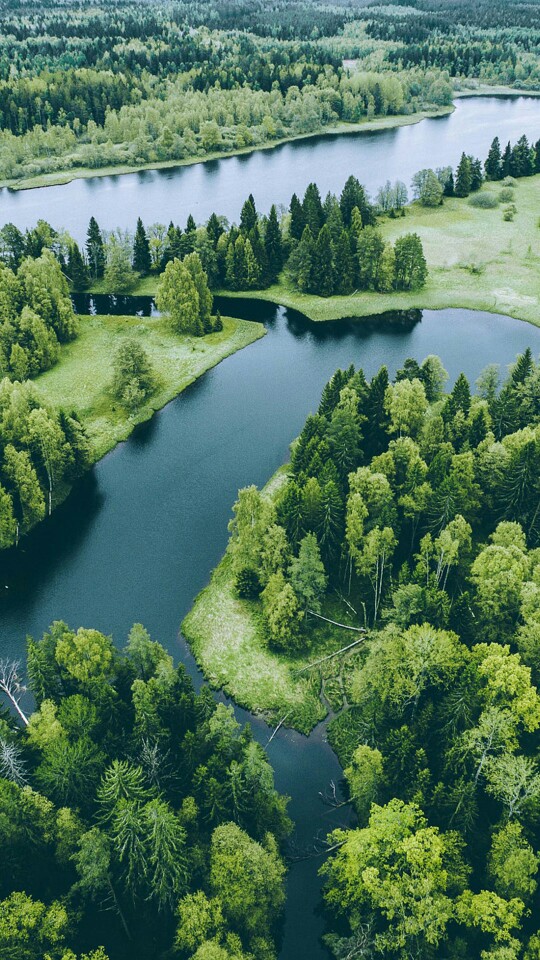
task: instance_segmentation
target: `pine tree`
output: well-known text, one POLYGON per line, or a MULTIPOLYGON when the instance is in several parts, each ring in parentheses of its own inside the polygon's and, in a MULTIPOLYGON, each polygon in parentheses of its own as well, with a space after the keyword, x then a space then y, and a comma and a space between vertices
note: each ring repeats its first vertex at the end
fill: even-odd
POLYGON ((334 245, 334 256, 336 280, 336 292, 341 295, 348 295, 352 293, 354 288, 354 264, 350 236, 347 230, 343 229, 340 235, 334 245))
POLYGON ((302 205, 305 224, 309 226, 313 237, 317 237, 320 230, 324 222, 324 214, 319 189, 315 183, 310 183, 306 189, 302 205))
POLYGON ((334 269, 333 252, 331 238, 328 226, 325 224, 320 230, 314 247, 312 281, 313 290, 320 295, 326 297, 331 295, 334 290, 334 269))
POLYGON ((151 266, 151 258, 148 238, 141 218, 139 216, 137 223, 133 247, 133 256, 132 261, 133 269, 137 271, 141 276, 145 276, 150 272, 151 266))
POLYGON ((306 225, 302 203, 300 201, 295 192, 292 196, 289 208, 290 217, 289 230, 289 234, 292 240, 300 241, 303 231, 306 225))
POLYGON ((102 235, 99 227, 94 217, 91 217, 87 233, 86 248, 88 264, 90 274, 93 279, 101 279, 104 275, 106 259, 102 235))
POLYGON ((444 186, 443 193, 444 196, 449 197, 454 196, 455 192, 454 177, 452 171, 450 171, 447 179, 444 186))
POLYGON ((304 229, 300 242, 289 258, 288 265, 289 270, 301 291, 306 292, 312 290, 314 243, 312 234, 308 225, 304 229))
POLYGON ((257 266, 257 273, 258 277, 257 284, 259 288, 267 286, 269 281, 268 268, 268 264, 265 246, 262 240, 258 223, 256 223, 249 233, 248 237, 253 255, 257 266))
POLYGON ((463 152, 456 172, 455 185, 455 195, 458 197, 465 197, 469 195, 471 188, 471 162, 469 157, 463 152))
POLYGON ((534 145, 533 149, 534 151, 534 174, 540 173, 540 138, 534 145))
POLYGON ((340 206, 344 224, 347 228, 351 225, 351 221, 353 209, 357 207, 361 214, 364 226, 375 224, 375 217, 373 207, 369 204, 364 187, 359 182, 356 177, 350 176, 346 182, 340 198, 340 206))
POLYGON ((487 180, 497 180, 501 179, 502 172, 501 167, 502 158, 499 138, 495 137, 492 142, 487 158, 484 165, 485 172, 487 180))
POLYGON ((510 174, 515 177, 523 177, 532 175, 534 171, 534 158, 526 136, 524 134, 518 141, 511 152, 510 163, 510 174))
POLYGON ((225 231, 218 217, 215 213, 212 213, 208 221, 206 228, 208 236, 215 250, 220 237, 225 231))
POLYGON ((258 218, 254 199, 251 193, 243 205, 240 220, 240 228, 243 233, 248 234, 255 226, 257 224, 258 218))
POLYGON ((479 159, 469 158, 471 163, 471 178, 470 191, 473 192, 479 190, 483 182, 483 178, 481 161, 479 159))
POLYGON ((249 289, 256 289, 260 286, 261 280, 261 269, 256 257, 255 257, 250 239, 248 237, 245 242, 245 258, 246 280, 246 287, 249 289))
POLYGON ((510 142, 508 142, 503 153, 501 164, 501 178, 504 178, 510 176, 510 169, 511 165, 512 151, 510 142))
POLYGON ((268 277, 269 283, 275 282, 283 266, 283 246, 281 232, 278 220, 276 207, 272 204, 266 227, 264 244, 266 254, 268 277))
POLYGON ((74 242, 70 245, 68 257, 67 272, 71 285, 74 290, 83 290, 87 288, 89 284, 88 269, 83 258, 79 246, 74 242))

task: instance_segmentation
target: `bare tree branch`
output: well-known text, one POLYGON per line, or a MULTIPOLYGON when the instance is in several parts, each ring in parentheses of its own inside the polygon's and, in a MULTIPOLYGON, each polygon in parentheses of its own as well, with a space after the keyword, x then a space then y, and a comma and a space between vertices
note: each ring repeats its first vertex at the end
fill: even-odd
POLYGON ((21 696, 25 693, 26 689, 21 683, 18 672, 20 664, 19 661, 12 661, 5 659, 0 661, 0 691, 6 695, 12 706, 25 726, 27 726, 29 721, 22 709, 20 705, 21 696))

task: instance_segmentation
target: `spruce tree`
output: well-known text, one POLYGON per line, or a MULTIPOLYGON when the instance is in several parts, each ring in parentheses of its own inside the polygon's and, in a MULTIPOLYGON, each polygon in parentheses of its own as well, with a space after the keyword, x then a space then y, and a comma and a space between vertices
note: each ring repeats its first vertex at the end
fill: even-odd
POLYGON ((484 165, 485 172, 487 180, 500 180, 502 175, 501 166, 502 157, 499 138, 495 137, 492 142, 487 158, 484 165))
POLYGON ((283 246, 280 228, 275 205, 272 205, 266 227, 264 244, 266 254, 268 277, 269 283, 275 283, 283 265, 283 246))
POLYGON ((510 142, 508 142, 503 153, 501 164, 501 179, 511 175, 510 174, 511 161, 512 155, 512 151, 510 142))
POLYGON ((315 292, 322 296, 330 296, 334 291, 334 268, 333 251, 330 233, 326 223, 320 230, 314 247, 313 264, 313 272, 312 285, 315 292))
POLYGON ((339 237, 334 244, 335 280, 335 288, 337 293, 341 295, 348 295, 352 293, 354 288, 354 267, 350 236, 348 231, 343 229, 339 237))
POLYGON ((246 280, 246 287, 249 289, 256 289, 260 287, 261 283, 261 269, 253 250, 251 242, 248 237, 245 242, 245 258, 246 280))
POLYGON ((132 261, 133 269, 138 272, 141 276, 145 276, 150 272, 151 266, 151 258, 148 238, 141 218, 139 216, 137 223, 133 247, 133 256, 132 261))
POLYGON ((353 209, 357 207, 361 214, 364 226, 375 224, 375 217, 373 207, 369 204, 364 187, 359 182, 356 177, 350 176, 346 182, 340 198, 340 206, 344 224, 346 227, 350 226, 353 209))
POLYGON ((534 145, 533 149, 534 153, 534 174, 540 173, 540 138, 534 145))
POLYGON ((251 193, 243 205, 240 220, 240 228, 243 233, 248 234, 256 226, 258 219, 254 198, 251 193))
POLYGON ((463 152, 456 172, 455 185, 455 196, 462 198, 468 196, 470 192, 472 176, 471 171, 471 162, 469 157, 463 152))
POLYGON ((74 290, 83 290, 87 288, 89 284, 88 268, 85 263, 79 247, 77 243, 73 242, 69 249, 67 271, 71 285, 74 290))
POLYGON ((455 193, 454 176, 451 170, 445 183, 443 191, 443 195, 447 197, 452 197, 455 193))
POLYGON ((208 236, 215 250, 220 237, 224 232, 224 229, 218 217, 215 213, 212 213, 208 221, 206 228, 208 236))
POLYGON ((288 267, 300 290, 304 292, 312 291, 313 264, 314 244, 313 237, 309 226, 305 226, 300 242, 289 258, 288 267))
POLYGON ((518 141, 511 152, 510 165, 510 174, 515 177, 523 177, 532 175, 534 171, 534 160, 533 153, 530 147, 526 136, 524 134, 518 141))
POLYGON ((289 210, 290 214, 290 221, 289 232, 292 239, 299 241, 301 237, 306 224, 302 205, 295 192, 291 199, 289 210))
POLYGON ((265 246, 261 238, 258 222, 254 226, 250 231, 248 237, 251 247, 252 253, 255 259, 257 266, 257 287, 266 287, 269 281, 268 276, 268 265, 265 246))
POLYGON ((87 233, 86 248, 88 264, 90 274, 93 279, 101 279, 104 275, 106 260, 102 235, 99 227, 93 215, 90 219, 87 233))
POLYGON ((303 210, 305 223, 309 226, 313 237, 317 237, 319 232, 324 222, 324 214, 319 189, 315 183, 310 183, 306 190, 303 201, 303 210))
POLYGON ((483 178, 481 160, 469 157, 471 165, 471 180, 470 191, 473 192, 479 190, 483 182, 483 178))

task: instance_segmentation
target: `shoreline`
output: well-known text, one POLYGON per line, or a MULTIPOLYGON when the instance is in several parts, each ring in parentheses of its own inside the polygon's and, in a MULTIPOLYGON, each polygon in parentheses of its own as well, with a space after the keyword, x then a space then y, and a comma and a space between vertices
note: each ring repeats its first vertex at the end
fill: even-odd
POLYGON ((412 125, 427 119, 450 115, 456 109, 453 103, 445 107, 408 114, 391 115, 362 121, 356 123, 342 122, 333 126, 323 127, 318 131, 294 135, 263 143, 227 151, 215 151, 202 156, 161 161, 152 161, 143 164, 131 165, 121 164, 92 169, 83 167, 41 174, 28 178, 16 178, 0 181, 0 190, 6 189, 13 192, 65 185, 77 180, 126 175, 147 172, 166 170, 245 155, 264 150, 268 150, 294 142, 326 136, 346 134, 360 134, 412 125))
POLYGON ((15 192, 66 185, 76 180, 116 176, 172 169, 250 154, 262 150, 267 150, 306 139, 345 134, 359 134, 413 125, 423 120, 447 116, 456 110, 456 100, 472 97, 540 97, 540 90, 523 90, 501 85, 495 86, 481 85, 477 88, 465 88, 454 91, 452 104, 429 110, 421 110, 415 113, 394 115, 364 120, 357 123, 342 122, 316 131, 284 137, 264 143, 226 151, 214 151, 203 156, 157 161, 133 165, 121 164, 98 168, 77 167, 24 178, 12 178, 0 181, 0 191, 4 189, 15 192))

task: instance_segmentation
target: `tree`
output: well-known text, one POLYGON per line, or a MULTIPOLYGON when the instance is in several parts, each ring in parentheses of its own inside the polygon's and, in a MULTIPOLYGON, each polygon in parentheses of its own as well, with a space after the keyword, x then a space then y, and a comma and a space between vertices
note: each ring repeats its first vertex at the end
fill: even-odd
POLYGON ((425 169, 416 173, 412 179, 412 183, 415 199, 419 200, 423 206, 432 207, 439 206, 442 202, 444 188, 436 174, 432 169, 425 169))
POLYGON ((46 509, 43 495, 35 469, 27 452, 23 450, 18 451, 12 444, 7 444, 4 453, 4 473, 13 494, 14 510, 17 521, 17 529, 16 540, 18 540, 19 526, 25 532, 45 516, 46 509))
POLYGON ((180 260, 176 259, 168 263, 159 281, 156 296, 156 304, 158 309, 168 314, 172 329, 177 333, 190 333, 197 336, 203 333, 200 315, 199 295, 190 271, 180 260))
POLYGON ((41 960, 45 956, 60 958, 63 954, 67 936, 70 930, 70 921, 65 906, 58 901, 54 901, 48 906, 41 902, 33 899, 24 892, 14 892, 7 899, 0 902, 0 953, 5 960, 41 960))
POLYGON ((350 794, 361 823, 367 822, 372 804, 378 801, 384 778, 384 764, 383 757, 380 751, 367 745, 361 744, 354 752, 349 766, 345 768, 344 772, 348 783, 350 794))
POLYGON ((385 399, 385 407, 390 419, 389 430, 394 433, 398 433, 400 437, 404 434, 415 436, 420 430, 428 407, 428 403, 423 383, 417 379, 410 380, 406 379, 388 386, 385 399))
POLYGON ((274 922, 280 914, 284 903, 284 894, 282 885, 285 869, 278 854, 275 843, 269 834, 264 847, 252 839, 234 823, 226 823, 216 828, 212 836, 210 856, 210 877, 212 892, 220 901, 224 917, 249 937, 267 937, 274 922))
POLYGON ((74 242, 70 245, 67 268, 68 274, 73 289, 77 291, 86 289, 89 284, 88 269, 85 263, 78 245, 74 242))
POLYGON ((196 289, 198 296, 199 320, 204 332, 210 332, 212 327, 211 320, 211 314, 213 303, 213 298, 208 285, 208 277, 203 268, 200 256, 194 252, 186 256, 183 262, 190 274, 196 289))
POLYGON ((457 168, 455 182, 455 195, 462 198, 468 196, 471 190, 472 173, 471 172, 471 159, 463 152, 457 168))
POLYGON ((99 227, 94 217, 91 216, 87 233, 86 250, 88 261, 89 272, 93 279, 101 279, 104 275, 106 260, 102 235, 99 227))
POLYGON ((312 277, 311 284, 314 291, 322 296, 330 296, 334 290, 334 274, 333 251, 330 233, 326 223, 319 231, 313 250, 312 271, 312 277))
POLYGON ((309 611, 319 612, 321 607, 321 599, 327 587, 327 578, 320 554, 319 547, 316 536, 312 533, 308 533, 301 541, 298 557, 292 560, 289 572, 291 585, 303 608, 305 619, 309 611))
POLYGON ((350 915, 355 927, 363 923, 374 924, 374 946, 376 951, 384 956, 407 958, 413 950, 416 955, 427 955, 444 940, 447 926, 453 916, 453 905, 448 891, 455 879, 456 868, 452 869, 455 856, 455 843, 450 835, 441 834, 437 828, 430 827, 418 806, 395 799, 383 807, 373 804, 367 828, 334 832, 329 841, 339 849, 321 869, 327 877, 325 897, 328 904, 339 913, 350 915))
POLYGON ((539 860, 523 833, 523 829, 520 824, 514 821, 509 821, 493 835, 491 848, 488 860, 488 873, 493 882, 497 894, 505 899, 520 898, 525 904, 529 903, 537 888, 536 876, 539 868, 539 860))
POLYGON ((287 267, 292 276, 301 291, 312 291, 313 279, 314 245, 312 233, 308 224, 304 229, 299 244, 293 251, 288 261, 287 267))
POLYGON ((398 238, 394 246, 395 266, 395 284, 398 289, 413 290, 423 287, 427 279, 428 271, 421 240, 418 234, 412 233, 398 238))
POLYGON ((499 138, 495 137, 492 142, 484 166, 486 177, 489 180, 501 180, 501 151, 499 138))
POLYGON ((264 241, 270 283, 275 282, 283 266, 283 243, 275 205, 273 204, 271 207, 266 226, 264 241))
POLYGON ((363 289, 378 289, 381 260, 385 245, 380 232, 371 226, 366 226, 359 234, 356 244, 357 255, 358 285, 363 289))
POLYGON ((146 276, 150 271, 152 263, 149 240, 141 218, 139 217, 137 222, 133 246, 133 252, 132 265, 134 270, 138 272, 141 276, 146 276))
POLYGON ((36 451, 47 476, 48 484, 48 512, 50 517, 52 511, 52 502, 54 485, 58 476, 61 476, 66 457, 65 438, 59 423, 54 417, 49 416, 44 407, 31 410, 28 420, 29 435, 32 445, 36 451))
POLYGON ((128 409, 133 410, 142 404, 155 389, 156 385, 156 379, 147 354, 138 341, 133 339, 128 339, 119 346, 113 358, 113 373, 112 390, 115 397, 128 409))
POLYGON ((261 595, 264 615, 272 642, 279 648, 286 649, 293 649, 299 643, 299 627, 304 615, 292 586, 285 579, 283 572, 279 571, 271 575, 261 595))
POLYGON ((125 244, 113 235, 109 239, 107 245, 107 258, 104 276, 108 287, 112 291, 118 293, 129 291, 135 282, 135 278, 132 267, 130 253, 125 244))

